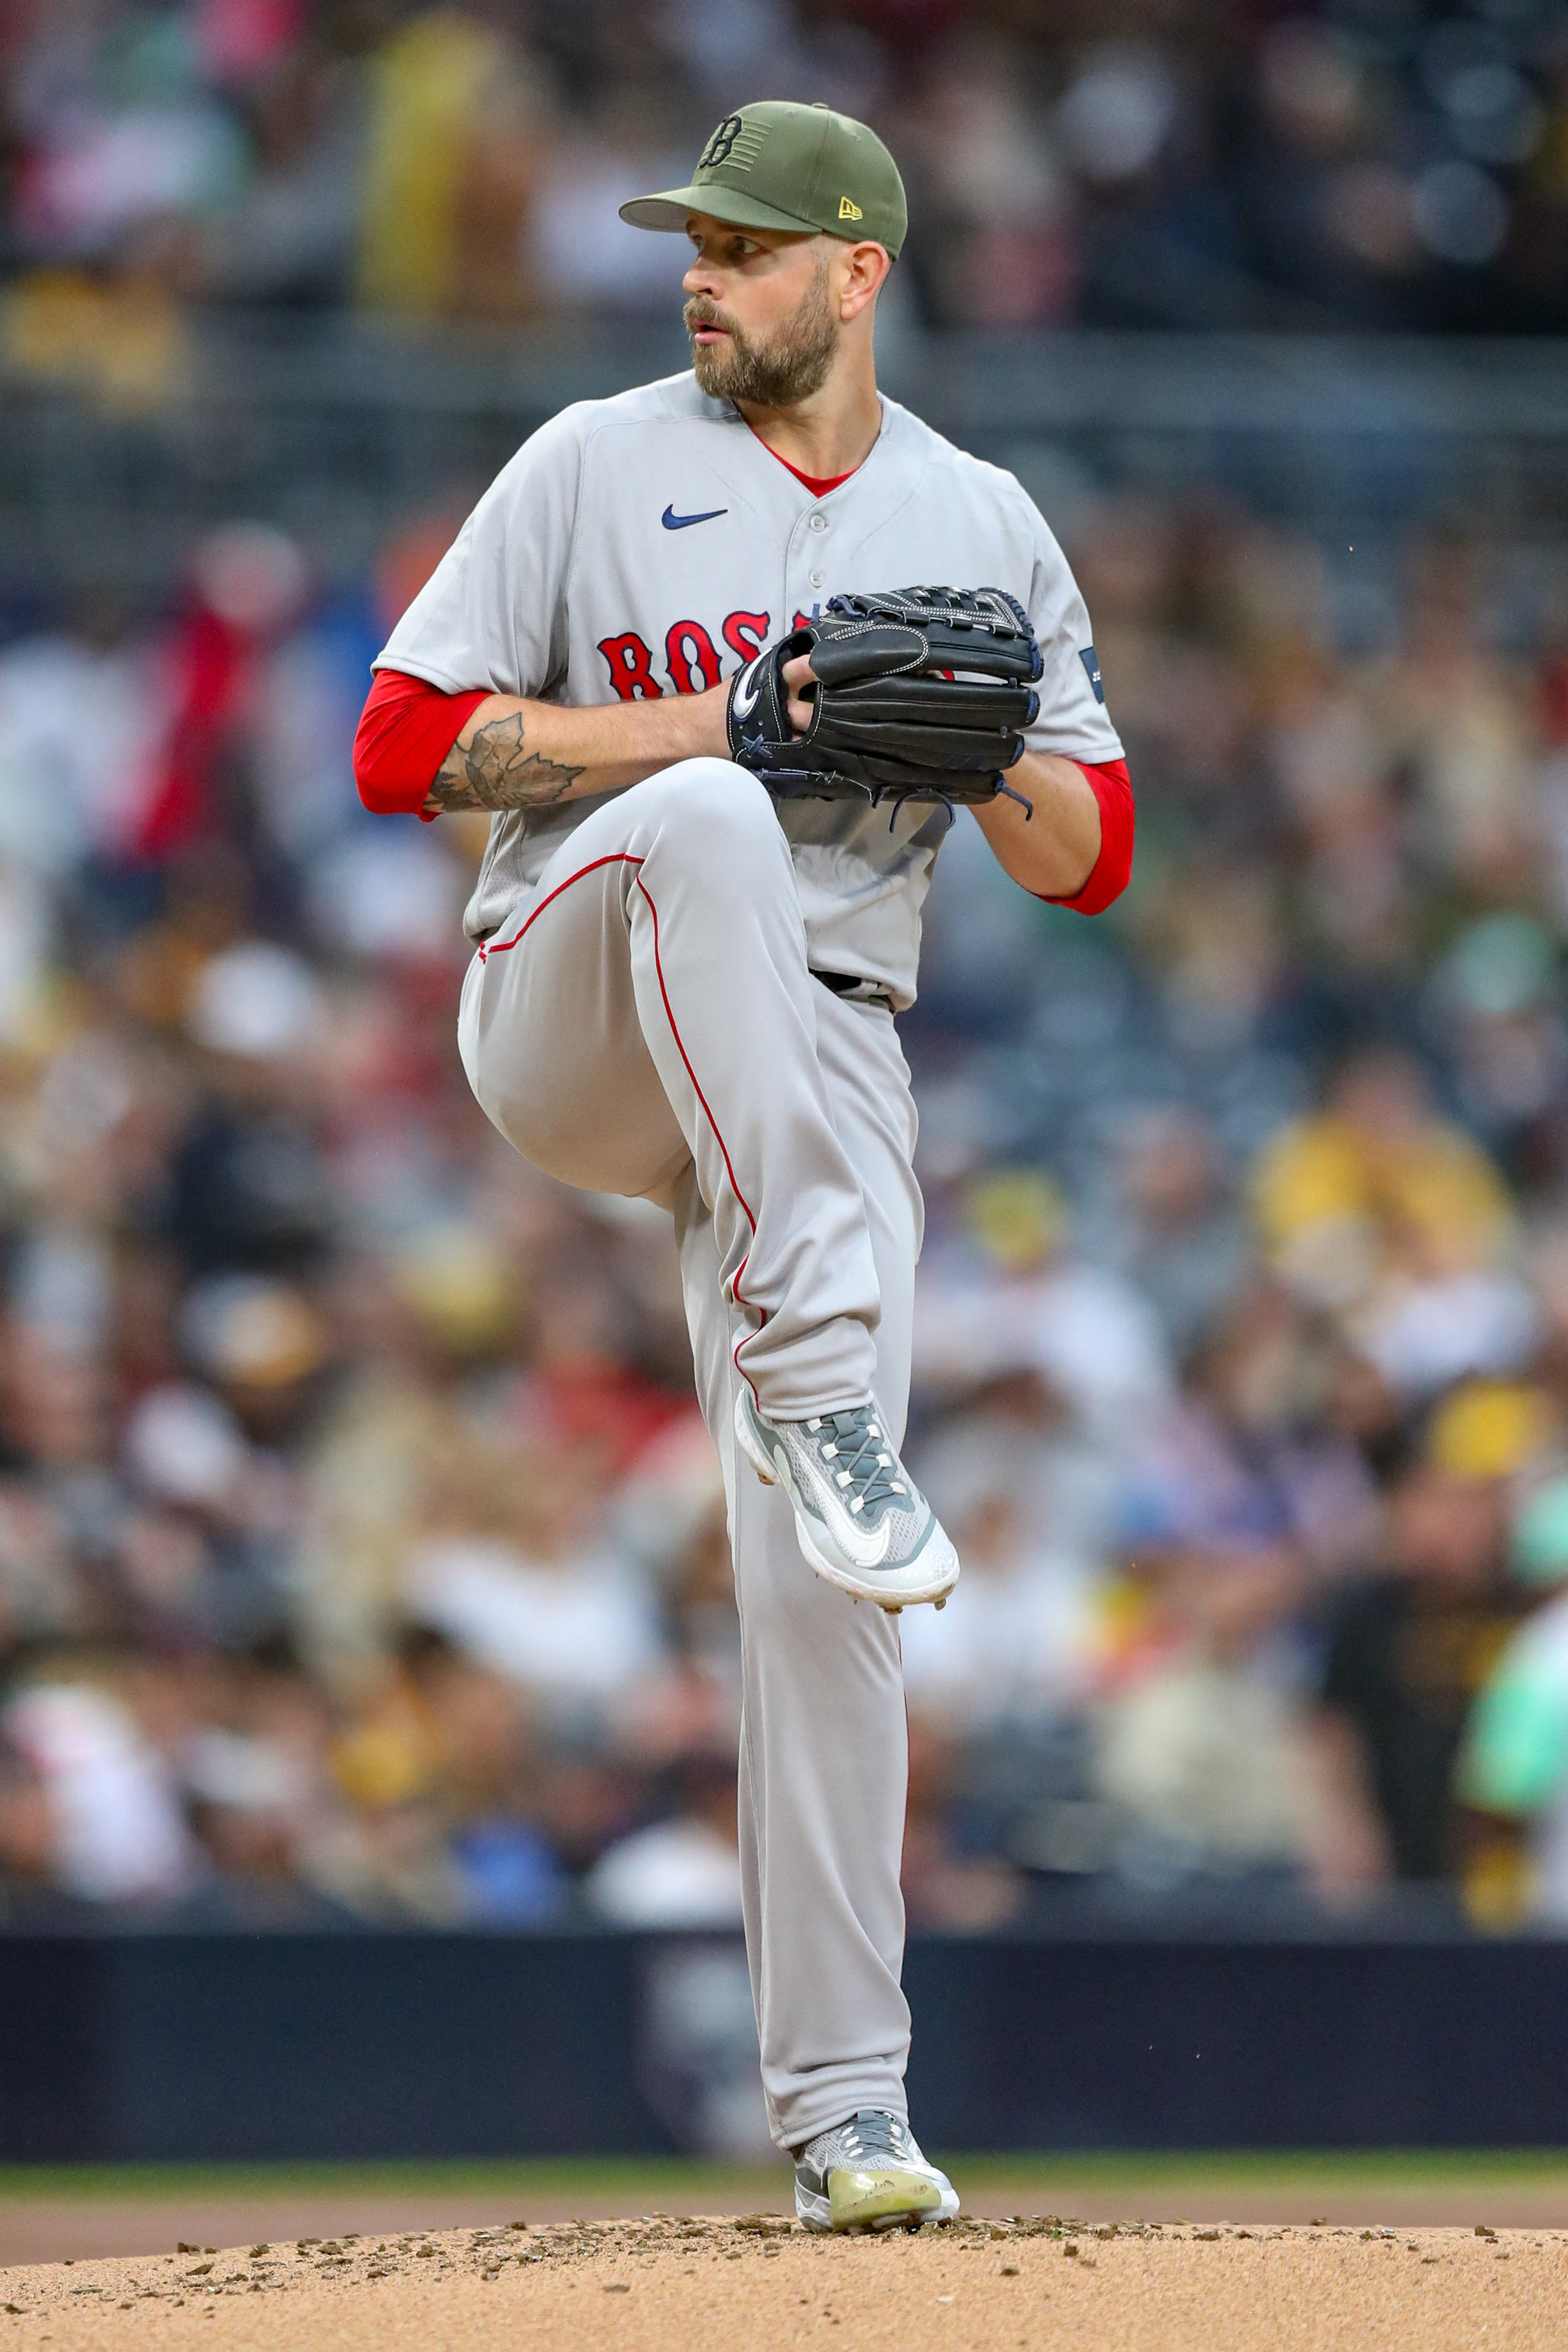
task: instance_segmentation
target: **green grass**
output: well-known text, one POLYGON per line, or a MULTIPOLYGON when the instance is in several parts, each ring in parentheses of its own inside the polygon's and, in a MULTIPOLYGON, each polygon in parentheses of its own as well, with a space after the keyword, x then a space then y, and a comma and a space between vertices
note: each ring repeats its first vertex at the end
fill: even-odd
POLYGON ((1099 2190, 1132 2184, 1208 2189, 1232 2186, 1286 2189, 1320 2183, 1332 2188, 1442 2186, 1475 2182, 1533 2186, 1560 2178, 1568 2183, 1567 2148, 1512 2150, 1248 2151, 1051 2154, 1008 2157, 987 2155, 955 2159, 976 2188, 1008 2185, 1016 2179, 1043 2185, 1057 2181, 1099 2190))
MULTIPOLYGON (((524 2215, 530 2199, 636 2201, 643 2210, 730 2210, 748 2202, 779 2205, 788 2199, 785 2167, 742 2167, 668 2159, 611 2160, 560 2158, 501 2163, 468 2161, 349 2164, 317 2163, 0 2167, 0 2200, 153 2200, 198 2195, 208 2199, 380 2193, 514 2200, 524 2215)), ((1568 2192, 1568 2148, 1459 2151, 1128 2153, 951 2155, 944 2159, 970 2191, 1016 2189, 1021 2197, 1047 2197, 1056 2189, 1215 2193, 1227 2189, 1337 2192, 1398 2188, 1544 2186, 1560 2179, 1568 2192)))
POLYGON ((734 2197, 737 2183, 774 2186, 787 2180, 785 2167, 737 2167, 673 2158, 631 2159, 550 2158, 501 2162, 461 2160, 367 2163, 297 2162, 214 2164, 53 2165, 0 2167, 0 2200, 16 2197, 155 2200, 195 2194, 217 2198, 274 2195, 388 2193, 504 2197, 534 2195, 690 2199, 700 2192, 734 2197))

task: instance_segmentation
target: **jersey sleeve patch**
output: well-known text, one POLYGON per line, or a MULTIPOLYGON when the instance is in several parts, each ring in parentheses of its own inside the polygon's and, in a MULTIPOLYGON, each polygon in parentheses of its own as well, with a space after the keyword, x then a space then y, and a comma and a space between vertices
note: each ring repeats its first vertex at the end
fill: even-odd
POLYGON ((1105 700, 1100 665, 1094 647, 1092 644, 1087 647, 1080 649, 1079 657, 1084 667, 1092 691, 1096 701, 1103 707, 1105 700))

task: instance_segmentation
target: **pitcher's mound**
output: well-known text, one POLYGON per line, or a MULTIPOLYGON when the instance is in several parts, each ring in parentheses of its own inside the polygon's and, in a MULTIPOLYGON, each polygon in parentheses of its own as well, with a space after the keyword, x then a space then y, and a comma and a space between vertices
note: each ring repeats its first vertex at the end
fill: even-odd
POLYGON ((924 2233, 841 2239, 810 2236, 783 2215, 711 2219, 653 2215, 641 2221, 584 2222, 316 2241, 0 2271, 0 2351, 164 2352, 164 2347, 257 2347, 257 2352, 431 2352, 637 2347, 637 2352, 733 2352, 812 2341, 855 2352, 1082 2347, 1082 2352, 1271 2352, 1415 2346, 1422 2352, 1501 2352, 1564 2343, 1568 2242, 1559 2232, 1156 2226, 1135 2221, 1089 2227, 1060 2215, 958 2222, 924 2233))

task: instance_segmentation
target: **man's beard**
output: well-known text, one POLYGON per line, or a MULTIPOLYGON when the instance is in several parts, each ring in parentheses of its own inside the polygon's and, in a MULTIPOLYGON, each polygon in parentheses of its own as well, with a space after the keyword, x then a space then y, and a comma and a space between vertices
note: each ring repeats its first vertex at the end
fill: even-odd
POLYGON ((828 376, 838 344, 839 326, 829 307, 827 263, 821 261, 793 318, 765 341, 749 341, 735 320, 704 298, 692 298, 683 312, 688 332, 703 323, 725 330, 728 340, 722 345, 693 343, 693 368, 698 386, 706 394, 772 410, 793 407, 819 391, 828 376))

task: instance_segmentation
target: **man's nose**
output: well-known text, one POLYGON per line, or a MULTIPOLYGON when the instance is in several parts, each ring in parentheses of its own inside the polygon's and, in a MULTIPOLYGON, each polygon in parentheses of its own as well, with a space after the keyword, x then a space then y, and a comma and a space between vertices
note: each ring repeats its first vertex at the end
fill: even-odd
POLYGON ((690 296, 705 295, 716 299, 716 273, 701 254, 695 257, 683 279, 684 289, 690 296))

